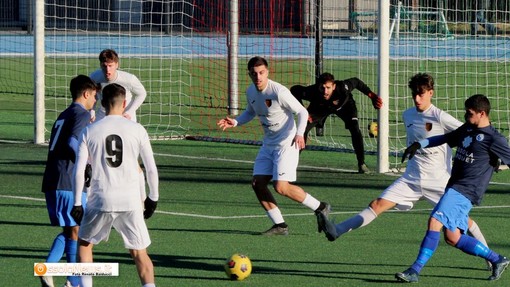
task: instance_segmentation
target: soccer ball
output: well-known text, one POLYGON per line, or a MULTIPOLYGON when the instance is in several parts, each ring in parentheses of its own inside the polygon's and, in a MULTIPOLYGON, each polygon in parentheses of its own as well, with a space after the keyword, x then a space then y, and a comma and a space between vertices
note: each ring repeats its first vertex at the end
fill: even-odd
POLYGON ((374 138, 378 136, 378 125, 377 121, 374 120, 368 125, 369 135, 372 138, 374 138))
POLYGON ((227 274, 228 278, 232 280, 236 280, 240 281, 245 279, 251 274, 252 268, 251 260, 245 255, 237 253, 228 258, 224 266, 226 274, 227 274))

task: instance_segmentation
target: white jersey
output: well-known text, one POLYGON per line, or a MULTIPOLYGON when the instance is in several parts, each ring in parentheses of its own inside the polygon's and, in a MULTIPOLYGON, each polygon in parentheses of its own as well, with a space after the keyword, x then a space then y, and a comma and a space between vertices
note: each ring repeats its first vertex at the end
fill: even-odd
MULTIPOLYGON (((131 120, 136 122, 136 110, 141 106, 145 99, 147 95, 147 93, 144 87, 138 78, 134 75, 130 73, 123 71, 117 70, 117 78, 111 81, 107 81, 102 70, 100 69, 91 73, 90 78, 96 82, 96 83, 101 85, 101 90, 105 86, 109 84, 114 83, 118 84, 122 86, 126 89, 126 104, 125 113, 127 113, 131 116, 131 120)), ((101 104, 102 94, 98 92, 97 95, 97 100, 95 108, 96 112, 96 121, 101 119, 105 117, 105 109, 101 104)))
POLYGON ((83 171, 89 156, 92 169, 91 185, 87 195, 87 208, 110 212, 115 211, 130 211, 143 209, 140 193, 138 157, 142 158, 146 171, 150 192, 149 197, 156 202, 159 196, 158 187, 158 174, 151 145, 146 130, 139 124, 131 121, 119 115, 112 115, 90 125, 82 131, 77 159, 75 178, 75 204, 79 205, 81 201, 81 190, 83 186, 83 171))
POLYGON ((245 124, 257 115, 264 131, 263 145, 272 148, 276 148, 286 146, 290 146, 293 140, 296 135, 303 135, 307 124, 308 114, 306 108, 302 105, 298 101, 285 86, 269 79, 266 88, 262 91, 258 91, 255 85, 251 84, 246 90, 247 102, 247 108, 236 120, 239 125, 245 124), (294 118, 294 114, 298 114, 298 121, 297 128, 294 118))
MULTIPOLYGON (((438 184, 445 185, 451 173, 451 163, 452 153, 451 149, 446 143, 440 146, 418 150, 415 155, 408 163, 405 172, 402 177, 405 182, 421 185, 436 185, 438 184)), ((426 111, 422 112, 418 112, 415 107, 406 110, 403 114, 403 120, 407 135, 407 147, 415 142, 432 136, 441 135, 453 131, 462 125, 462 123, 447 113, 432 105, 426 111)))

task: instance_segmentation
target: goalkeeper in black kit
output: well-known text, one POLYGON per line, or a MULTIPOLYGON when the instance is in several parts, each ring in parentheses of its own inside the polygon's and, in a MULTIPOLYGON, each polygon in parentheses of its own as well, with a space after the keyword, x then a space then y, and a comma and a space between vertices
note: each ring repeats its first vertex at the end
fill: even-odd
POLYGON ((317 126, 321 127, 328 116, 334 113, 343 120, 351 135, 352 143, 358 163, 358 173, 368 173, 369 170, 365 163, 364 146, 363 138, 359 126, 357 106, 352 94, 352 91, 356 89, 366 95, 370 98, 375 109, 380 109, 383 104, 382 99, 376 94, 361 80, 355 77, 340 81, 335 79, 333 75, 329 73, 324 73, 319 76, 317 83, 313 85, 307 86, 296 85, 291 87, 290 91, 299 101, 306 100, 310 102, 308 107, 309 117, 304 136, 306 142, 310 130, 317 126))

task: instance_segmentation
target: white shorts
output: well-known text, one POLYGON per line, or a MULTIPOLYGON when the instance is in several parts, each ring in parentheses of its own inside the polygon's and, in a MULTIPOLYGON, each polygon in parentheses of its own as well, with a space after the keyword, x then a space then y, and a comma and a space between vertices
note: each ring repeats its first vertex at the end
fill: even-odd
POLYGON ((272 175, 272 179, 275 180, 292 182, 296 181, 297 168, 299 161, 299 150, 294 145, 278 149, 271 149, 263 146, 259 151, 254 163, 253 175, 272 175))
POLYGON ((125 248, 136 250, 146 249, 151 243, 147 227, 145 223, 142 210, 119 212, 105 212, 105 211, 86 209, 79 231, 79 238, 95 245, 102 241, 108 241, 109 236, 112 226, 120 234, 123 239, 125 248))
POLYGON ((401 210, 409 210, 413 208, 415 202, 424 197, 432 206, 435 206, 445 191, 446 182, 435 185, 426 184, 428 185, 412 184, 404 181, 403 178, 399 178, 383 191, 383 193, 378 197, 396 203, 396 209, 401 210))

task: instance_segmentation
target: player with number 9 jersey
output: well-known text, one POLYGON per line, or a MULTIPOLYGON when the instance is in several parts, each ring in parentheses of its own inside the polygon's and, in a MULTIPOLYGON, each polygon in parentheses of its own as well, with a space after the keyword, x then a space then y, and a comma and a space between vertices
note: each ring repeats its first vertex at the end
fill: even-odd
MULTIPOLYGON (((138 155, 140 154, 147 172, 149 188, 151 193, 150 198, 157 202, 158 196, 158 187, 157 172, 152 150, 147 132, 140 124, 126 119, 121 115, 110 115, 86 128, 83 132, 80 143, 79 149, 78 164, 82 164, 89 156, 92 167, 91 186, 87 204, 88 208, 110 212, 121 211, 140 210, 144 199, 140 193, 139 182, 139 172, 138 155)), ((80 203, 77 197, 74 202, 80 203)))
MULTIPOLYGON (((146 249, 151 243, 147 227, 144 220, 151 217, 155 210, 159 196, 158 185, 158 174, 151 146, 147 132, 143 126, 124 117, 124 113, 126 105, 126 89, 115 82, 104 87, 103 92, 102 104, 105 108, 106 117, 94 123, 86 128, 81 135, 74 176, 74 185, 75 203, 71 213, 77 221, 82 221, 78 236, 80 240, 79 252, 80 256, 80 262, 92 262, 93 256, 92 247, 102 241, 107 241, 112 227, 120 234, 124 242, 124 246, 128 249, 136 264, 139 276, 143 286, 154 286, 154 275, 152 263, 146 249), (90 184, 90 189, 87 194, 87 209, 83 213, 80 199, 84 178, 83 173, 88 159, 92 167, 92 174, 90 184), (140 156, 146 169, 150 192, 147 198, 141 193, 138 160, 140 156)), ((82 276, 82 287, 92 286, 92 276, 82 276)))

